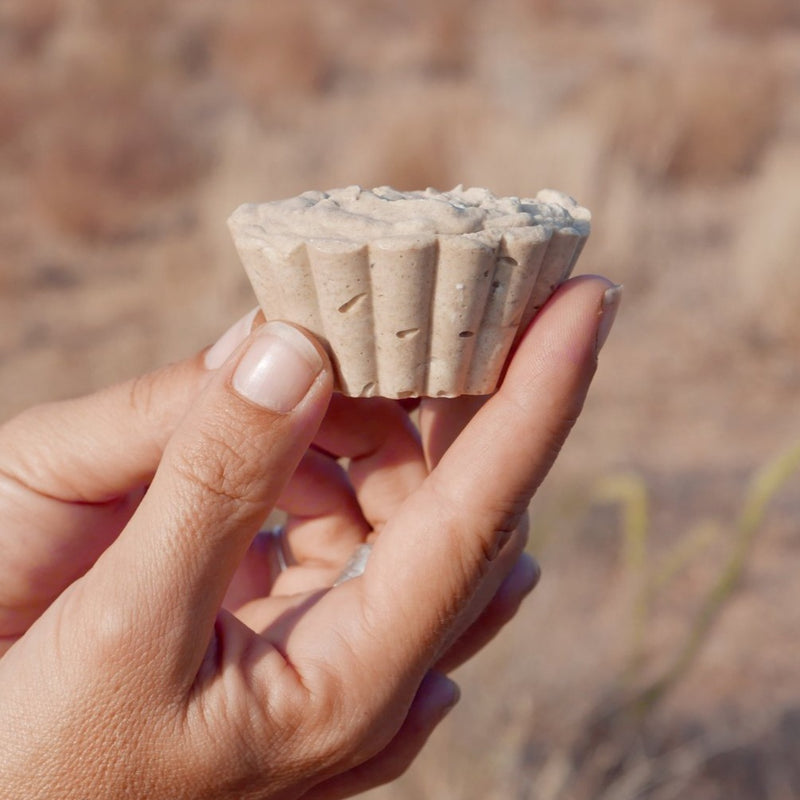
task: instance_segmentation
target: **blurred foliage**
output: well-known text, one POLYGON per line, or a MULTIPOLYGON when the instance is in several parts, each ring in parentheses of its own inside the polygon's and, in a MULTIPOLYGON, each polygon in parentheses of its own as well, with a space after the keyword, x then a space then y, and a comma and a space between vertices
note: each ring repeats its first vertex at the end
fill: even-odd
POLYGON ((676 644, 672 659, 657 677, 642 686, 647 647, 647 635, 652 623, 654 602, 660 593, 668 590, 671 582, 714 538, 728 532, 722 521, 703 521, 692 528, 658 561, 653 563, 648 551, 651 525, 647 484, 639 475, 625 474, 606 477, 597 487, 596 497, 600 502, 619 503, 623 513, 622 526, 626 570, 634 576, 637 586, 631 616, 630 653, 624 678, 622 706, 642 715, 650 713, 688 672, 711 633, 712 628, 739 585, 747 568, 748 559, 770 503, 800 469, 800 442, 762 467, 753 477, 745 493, 742 508, 733 526, 732 535, 725 538, 728 557, 719 566, 718 572, 705 591, 687 627, 683 643, 676 644))

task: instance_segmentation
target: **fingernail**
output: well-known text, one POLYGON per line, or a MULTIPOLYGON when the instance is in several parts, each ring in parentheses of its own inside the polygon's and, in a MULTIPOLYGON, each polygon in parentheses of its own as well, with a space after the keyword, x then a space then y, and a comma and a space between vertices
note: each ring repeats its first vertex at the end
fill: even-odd
POLYGON ((426 675, 420 688, 423 693, 426 709, 432 718, 441 719, 455 707, 459 700, 461 695, 460 687, 448 677, 440 673, 431 671, 426 675))
POLYGON ((206 368, 210 370, 219 368, 244 340, 250 334, 254 320, 260 308, 255 308, 231 326, 205 354, 204 363, 206 368))
POLYGON ((599 354, 608 337, 614 322, 621 300, 623 287, 620 285, 614 285, 605 291, 601 305, 600 312, 600 319, 597 330, 596 336, 595 353, 599 354))
POLYGON ((535 589, 541 578, 541 568, 537 560, 528 554, 523 553, 501 586, 501 591, 521 600, 535 589))
POLYGON ((233 376, 233 386, 240 395, 261 406, 278 413, 286 413, 292 410, 306 395, 323 367, 323 360, 310 340, 297 329, 283 322, 273 321, 262 326, 239 363, 233 376))
POLYGON ((445 717, 458 703, 460 699, 461 693, 459 686, 450 680, 451 687, 452 687, 447 698, 440 707, 440 719, 445 717))

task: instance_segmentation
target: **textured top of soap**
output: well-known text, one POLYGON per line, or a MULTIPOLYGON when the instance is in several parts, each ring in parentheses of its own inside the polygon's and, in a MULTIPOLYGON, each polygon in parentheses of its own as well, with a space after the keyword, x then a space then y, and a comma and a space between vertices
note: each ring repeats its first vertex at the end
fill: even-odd
POLYGON ((291 241, 365 243, 379 239, 402 237, 492 233, 499 236, 510 229, 543 226, 550 229, 572 229, 581 234, 588 234, 591 214, 566 194, 552 190, 541 190, 535 198, 497 197, 487 189, 458 187, 444 193, 431 189, 403 192, 387 187, 364 189, 357 185, 326 191, 310 191, 290 199, 257 204, 249 203, 239 207, 228 221, 235 235, 275 238, 286 243, 291 241))

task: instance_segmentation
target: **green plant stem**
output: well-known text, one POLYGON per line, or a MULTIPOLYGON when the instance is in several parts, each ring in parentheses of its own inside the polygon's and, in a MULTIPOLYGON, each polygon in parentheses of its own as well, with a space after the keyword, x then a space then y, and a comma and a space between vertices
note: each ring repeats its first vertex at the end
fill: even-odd
POLYGON ((732 553, 717 580, 710 590, 692 624, 684 644, 673 663, 664 673, 637 696, 633 704, 638 713, 645 714, 656 704, 662 700, 687 672, 707 639, 710 631, 725 604, 735 591, 745 570, 755 537, 760 529, 768 504, 791 476, 800 466, 800 443, 758 471, 750 485, 743 508, 738 519, 732 553))
POLYGON ((601 483, 597 491, 598 499, 619 502, 623 510, 624 561, 626 570, 636 580, 634 605, 632 610, 630 647, 625 676, 627 684, 634 680, 644 661, 644 646, 652 596, 646 581, 647 544, 649 535, 650 506, 646 482, 639 476, 631 473, 612 476, 601 483))

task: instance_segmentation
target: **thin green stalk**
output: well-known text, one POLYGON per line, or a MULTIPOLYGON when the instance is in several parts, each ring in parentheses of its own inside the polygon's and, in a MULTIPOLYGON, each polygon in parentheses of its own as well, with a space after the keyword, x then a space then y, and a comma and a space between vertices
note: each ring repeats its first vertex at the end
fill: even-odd
POLYGON ((800 467, 800 443, 768 464, 758 472, 750 485, 743 508, 737 521, 735 537, 730 557, 702 604, 687 635, 685 642, 669 669, 638 696, 634 704, 640 713, 646 713, 668 693, 688 671, 706 640, 723 607, 736 589, 745 570, 754 540, 761 527, 768 504, 789 479, 800 467))
POLYGON ((620 502, 623 512, 624 562, 628 574, 633 576, 636 581, 636 594, 633 608, 630 650, 626 678, 632 681, 644 661, 645 642, 651 597, 646 580, 647 544, 649 538, 650 506, 646 483, 640 476, 632 473, 610 477, 600 484, 597 493, 599 500, 620 502))

